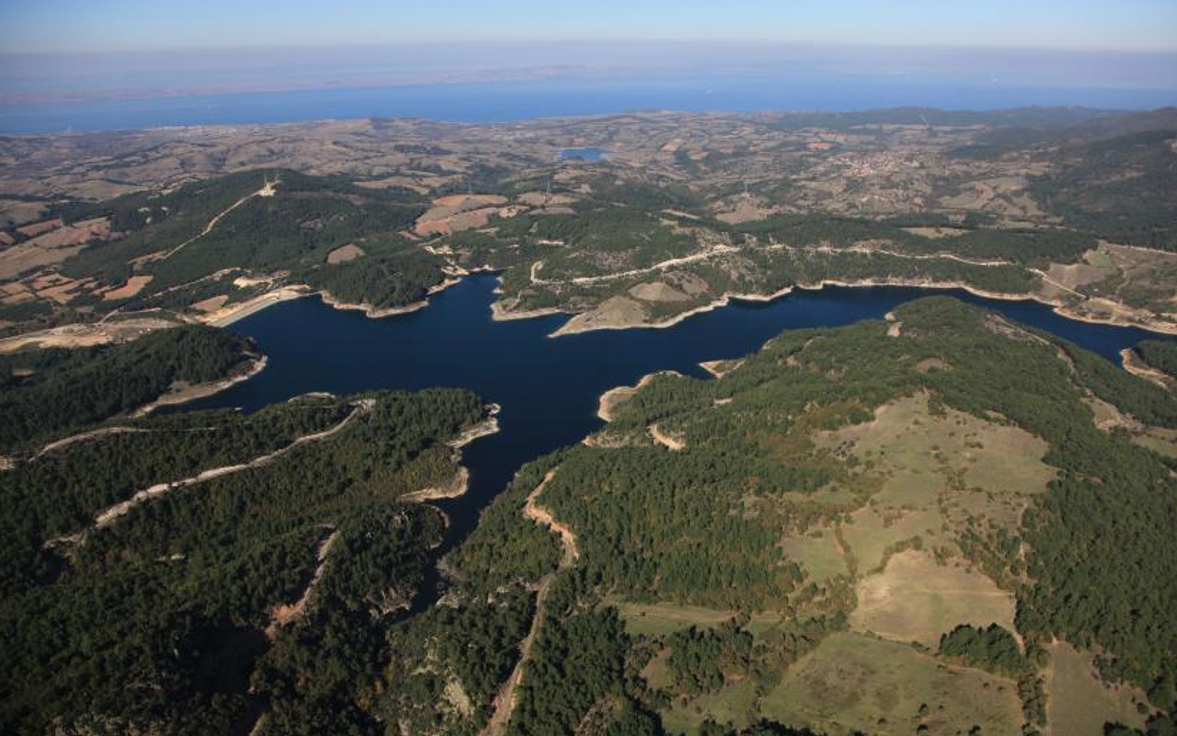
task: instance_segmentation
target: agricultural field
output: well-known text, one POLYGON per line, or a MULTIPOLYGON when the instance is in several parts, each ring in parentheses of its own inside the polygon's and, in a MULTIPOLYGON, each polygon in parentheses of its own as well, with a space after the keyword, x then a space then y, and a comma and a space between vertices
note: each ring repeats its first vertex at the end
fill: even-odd
POLYGON ((942 636, 962 623, 982 627, 995 623, 1014 632, 1014 595, 998 588, 993 581, 957 560, 940 565, 925 552, 909 550, 891 556, 884 571, 860 579, 856 590, 858 605, 850 617, 851 628, 898 642, 917 642, 929 648, 936 648, 942 636))
MULTIPOLYGON (((909 397, 880 407, 871 421, 816 437, 817 447, 858 458, 864 474, 881 482, 880 490, 837 531, 857 572, 867 574, 881 570, 890 551, 901 545, 951 552, 957 550, 956 538, 964 527, 1015 528, 1032 496, 1043 493, 1056 472, 1041 461, 1047 450, 1046 443, 1018 428, 1003 426, 949 409, 933 415, 929 409, 927 395, 909 397)), ((943 363, 938 370, 951 370, 951 366, 943 363)))
MULTIPOLYGON (((1050 725, 1049 736, 1103 736, 1105 723, 1118 723, 1135 728, 1143 728, 1146 715, 1138 709, 1137 704, 1146 704, 1147 700, 1144 694, 1135 688, 1121 686, 1109 687, 1101 682, 1090 655, 1081 652, 1065 642, 1059 641, 1049 646, 1050 662, 1045 673, 1048 697, 1048 721, 1050 725)), ((1145 705, 1146 712, 1151 710, 1145 705)))
POLYGON ((885 736, 913 734, 922 725, 930 735, 966 733, 975 726, 981 726, 980 733, 1013 736, 1021 733, 1021 714, 1014 682, 978 671, 946 665, 907 646, 851 633, 839 633, 828 636, 815 651, 789 671, 780 686, 765 696, 761 710, 765 715, 783 723, 813 727, 830 734, 846 736, 857 731, 885 736))

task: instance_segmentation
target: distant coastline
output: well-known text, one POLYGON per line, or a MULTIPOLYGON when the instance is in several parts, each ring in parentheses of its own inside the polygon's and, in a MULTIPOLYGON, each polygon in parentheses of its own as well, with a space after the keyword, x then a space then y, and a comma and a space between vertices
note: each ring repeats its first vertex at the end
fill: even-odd
POLYGON ((789 79, 787 85, 763 76, 752 77, 566 78, 540 75, 488 81, 452 81, 420 83, 277 85, 279 89, 260 87, 231 91, 200 90, 123 93, 119 96, 58 95, 53 99, 24 94, 0 97, 0 135, 39 135, 63 132, 98 132, 226 125, 278 124, 371 118, 421 118, 453 123, 482 124, 543 118, 588 116, 656 110, 757 113, 806 110, 835 112, 905 106, 984 110, 1030 106, 1069 106, 1116 110, 1149 109, 1177 104, 1177 90, 1084 87, 1029 87, 923 80, 818 76, 807 79, 789 79))

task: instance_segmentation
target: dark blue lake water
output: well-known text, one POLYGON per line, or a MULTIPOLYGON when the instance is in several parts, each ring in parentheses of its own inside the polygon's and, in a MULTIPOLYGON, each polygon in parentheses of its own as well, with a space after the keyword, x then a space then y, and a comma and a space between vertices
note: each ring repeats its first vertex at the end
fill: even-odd
POLYGON ((451 531, 442 552, 471 531, 481 510, 504 488, 521 464, 558 448, 578 442, 602 425, 595 415, 599 395, 613 386, 634 383, 646 373, 668 369, 700 377, 708 375, 697 366, 700 361, 741 357, 786 329, 846 325, 866 318, 880 318, 903 302, 932 294, 946 294, 996 310, 1017 321, 1055 333, 1118 363, 1120 350, 1155 335, 1139 329, 1083 323, 1063 318, 1039 303, 988 300, 960 291, 890 287, 803 289, 769 304, 741 302, 693 317, 671 328, 603 331, 548 338, 567 318, 562 316, 503 322, 492 321, 490 311, 497 277, 477 274, 431 299, 430 306, 417 312, 374 321, 356 312, 335 310, 312 298, 283 303, 238 322, 230 329, 253 338, 270 360, 262 374, 190 408, 239 407, 249 411, 314 390, 343 394, 376 389, 416 389, 432 386, 464 387, 501 406, 500 433, 477 441, 463 449, 464 462, 471 470, 470 490, 464 497, 438 503, 451 518, 451 531))
POLYGON ((577 159, 590 162, 599 162, 606 158, 606 152, 600 148, 592 147, 576 148, 563 149, 560 153, 560 159, 577 159))

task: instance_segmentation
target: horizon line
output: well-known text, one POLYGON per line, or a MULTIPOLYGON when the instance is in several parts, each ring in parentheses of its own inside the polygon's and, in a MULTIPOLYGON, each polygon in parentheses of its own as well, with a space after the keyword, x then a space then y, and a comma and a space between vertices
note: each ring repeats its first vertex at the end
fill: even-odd
POLYGON ((404 49, 456 46, 514 47, 528 45, 606 44, 635 46, 645 44, 715 47, 752 44, 760 48, 788 48, 910 50, 974 52, 980 51, 1112 54, 1137 56, 1158 55, 1177 55, 1177 45, 1169 47, 1139 47, 1129 48, 1101 46, 1001 44, 962 44, 862 42, 753 37, 699 38, 691 37, 671 38, 595 37, 528 37, 491 39, 463 38, 416 40, 367 41, 354 43, 328 42, 238 44, 216 45, 71 48, 35 50, 0 51, 0 58, 35 57, 65 57, 242 52, 327 51, 404 49))

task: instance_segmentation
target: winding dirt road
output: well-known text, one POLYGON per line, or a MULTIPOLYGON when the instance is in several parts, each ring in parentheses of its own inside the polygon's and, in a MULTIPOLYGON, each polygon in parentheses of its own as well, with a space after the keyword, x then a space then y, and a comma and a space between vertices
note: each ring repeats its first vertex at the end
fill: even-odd
POLYGON ((546 575, 538 584, 535 614, 528 632, 520 645, 520 657, 511 674, 501 687, 492 704, 493 711, 491 717, 479 736, 503 736, 516 706, 518 687, 522 681, 526 666, 546 613, 546 602, 553 584, 559 572, 572 567, 580 557, 575 535, 571 529, 554 518, 550 512, 537 504, 536 500, 555 475, 559 468, 547 472, 540 484, 528 495, 523 510, 524 517, 549 528, 560 537, 563 555, 556 572, 546 575))
POLYGON ((279 181, 271 182, 267 179, 262 188, 241 198, 213 217, 199 234, 176 246, 159 257, 158 260, 165 260, 171 257, 185 247, 209 234, 224 217, 254 197, 270 198, 274 196, 276 192, 275 188, 279 181))
POLYGON ((559 535, 563 551, 563 557, 560 563, 559 569, 565 569, 571 567, 579 558, 579 553, 574 532, 569 527, 555 519, 553 515, 546 509, 538 505, 536 501, 547 485, 555 477, 558 467, 546 474, 540 484, 528 495, 523 510, 524 517, 534 522, 547 527, 559 535))
POLYGON ((284 447, 245 463, 206 470, 194 476, 177 481, 157 484, 137 492, 129 499, 109 507, 95 516, 93 524, 88 528, 74 534, 49 540, 44 544, 47 548, 59 544, 77 544, 83 542, 87 533, 110 525, 137 506, 180 488, 198 484, 246 470, 265 466, 299 446, 327 439, 342 431, 359 416, 370 412, 375 403, 374 399, 363 399, 352 403, 353 410, 338 424, 323 431, 299 437, 284 447))
POLYGON ((114 434, 135 433, 143 433, 151 431, 147 429, 123 426, 114 426, 85 432, 69 436, 46 445, 30 457, 34 460, 53 452, 58 451, 74 444, 114 434))
POLYGON ((537 272, 543 261, 538 261, 532 265, 530 275, 532 284, 553 285, 568 284, 583 285, 610 281, 663 270, 688 263, 702 261, 721 256, 739 252, 741 248, 725 245, 720 245, 708 250, 687 256, 667 260, 647 267, 591 277, 577 277, 564 281, 538 279, 537 272))
MULTIPOLYGON (((924 254, 911 254, 883 249, 854 246, 839 248, 828 246, 799 247, 775 242, 755 248, 745 248, 728 245, 719 245, 705 251, 660 262, 647 267, 591 277, 576 277, 566 280, 551 280, 539 278, 538 273, 544 262, 540 260, 533 263, 530 269, 530 280, 533 285, 582 285, 605 282, 661 271, 677 266, 746 251, 783 250, 808 252, 878 254, 913 260, 949 260, 980 267, 993 267, 1018 265, 1011 262, 1002 260, 974 260, 946 253, 924 254)), ((1044 276, 1035 269, 1028 269, 1044 276)))
POLYGON ((302 616, 323 576, 329 554, 338 535, 332 526, 332 531, 330 535, 319 543, 316 554, 318 564, 310 582, 299 599, 292 603, 275 606, 271 611, 271 623, 265 630, 266 637, 273 641, 282 627, 302 616))

